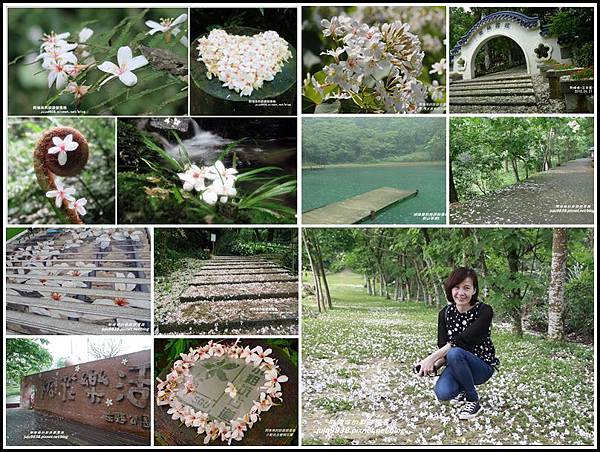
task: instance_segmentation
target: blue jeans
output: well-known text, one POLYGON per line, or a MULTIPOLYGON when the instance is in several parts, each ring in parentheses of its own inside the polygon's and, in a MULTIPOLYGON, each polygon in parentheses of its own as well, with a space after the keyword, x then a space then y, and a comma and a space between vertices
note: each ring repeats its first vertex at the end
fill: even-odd
POLYGON ((489 380, 494 372, 494 368, 472 353, 458 347, 452 347, 446 355, 446 367, 436 383, 434 390, 438 400, 449 400, 457 396, 462 391, 466 391, 467 401, 478 401, 479 399, 475 386, 482 384, 489 380))

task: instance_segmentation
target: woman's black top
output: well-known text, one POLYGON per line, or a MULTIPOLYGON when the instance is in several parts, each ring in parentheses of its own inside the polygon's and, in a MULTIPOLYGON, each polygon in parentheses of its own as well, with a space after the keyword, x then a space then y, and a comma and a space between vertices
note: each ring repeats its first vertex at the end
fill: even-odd
POLYGON ((459 312, 454 304, 450 304, 440 311, 438 318, 438 347, 441 348, 449 342, 454 347, 459 347, 472 353, 491 366, 499 366, 499 361, 495 354, 495 349, 491 339, 491 326, 493 314, 492 306, 479 302, 466 312, 464 313, 459 312))

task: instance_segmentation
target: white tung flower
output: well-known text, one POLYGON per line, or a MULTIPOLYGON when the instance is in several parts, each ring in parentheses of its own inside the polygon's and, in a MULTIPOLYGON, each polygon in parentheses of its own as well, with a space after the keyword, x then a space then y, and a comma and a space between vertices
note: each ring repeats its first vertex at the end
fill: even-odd
POLYGON ((230 382, 228 382, 227 386, 224 392, 230 396, 231 398, 235 398, 237 395, 237 388, 230 382))
POLYGON ((86 210, 84 206, 88 203, 87 202, 86 198, 80 198, 75 201, 69 203, 69 208, 72 209, 76 210, 79 215, 81 216, 85 216, 86 214, 86 210))
POLYGON ((180 30, 177 26, 183 23, 187 20, 187 14, 182 14, 175 19, 169 18, 161 18, 160 23, 150 20, 146 21, 145 24, 152 29, 145 34, 153 35, 158 32, 166 33, 172 30, 174 34, 178 34, 180 30))
POLYGON ((183 187, 184 191, 202 191, 206 188, 205 184, 205 180, 207 176, 207 168, 205 167, 200 168, 195 165, 190 165, 192 166, 183 173, 178 173, 179 178, 184 182, 183 187))
POLYGON ((56 179, 55 182, 56 189, 46 192, 46 197, 51 198, 55 198, 55 206, 59 209, 62 205, 64 200, 67 200, 69 202, 73 202, 76 200, 73 196, 75 189, 71 187, 65 187, 63 183, 60 180, 56 179))
POLYGON ((67 161, 67 153, 76 150, 79 146, 78 142, 73 141, 73 134, 69 134, 63 139, 57 136, 53 137, 52 140, 54 146, 48 149, 48 154, 58 154, 58 161, 61 166, 65 165, 67 161))
POLYGON ((131 48, 127 46, 123 46, 118 49, 117 58, 118 66, 108 60, 97 66, 101 71, 113 74, 103 81, 99 86, 103 85, 113 78, 118 77, 120 81, 129 87, 134 86, 137 82, 137 76, 132 72, 148 64, 148 60, 142 55, 133 57, 131 48))

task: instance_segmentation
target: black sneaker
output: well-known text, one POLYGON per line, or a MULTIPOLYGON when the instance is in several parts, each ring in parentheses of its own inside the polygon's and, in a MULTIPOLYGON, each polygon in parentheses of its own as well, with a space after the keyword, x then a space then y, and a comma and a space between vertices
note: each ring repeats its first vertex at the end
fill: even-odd
POLYGON ((474 418, 478 416, 483 410, 482 406, 480 405, 478 401, 467 401, 464 406, 459 413, 459 419, 466 420, 474 418))
POLYGON ((456 396, 449 401, 450 404, 455 406, 461 404, 466 401, 466 393, 467 392, 463 391, 456 396))

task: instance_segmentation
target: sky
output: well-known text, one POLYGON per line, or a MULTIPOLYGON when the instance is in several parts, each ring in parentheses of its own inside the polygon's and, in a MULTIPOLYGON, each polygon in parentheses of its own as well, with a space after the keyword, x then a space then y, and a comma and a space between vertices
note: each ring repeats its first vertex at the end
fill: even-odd
POLYGON ((50 342, 45 347, 51 354, 55 364, 57 360, 63 357, 65 358, 69 357, 73 359, 75 363, 83 363, 96 360, 89 352, 89 343, 99 343, 109 341, 121 341, 121 350, 119 355, 138 351, 151 349, 151 338, 148 336, 126 336, 113 337, 74 336, 68 336, 66 337, 44 337, 50 342))

